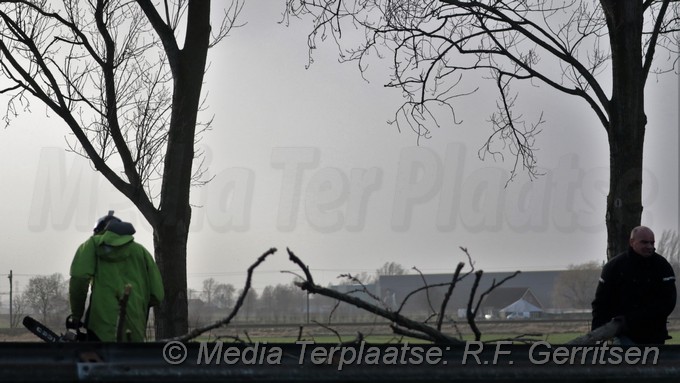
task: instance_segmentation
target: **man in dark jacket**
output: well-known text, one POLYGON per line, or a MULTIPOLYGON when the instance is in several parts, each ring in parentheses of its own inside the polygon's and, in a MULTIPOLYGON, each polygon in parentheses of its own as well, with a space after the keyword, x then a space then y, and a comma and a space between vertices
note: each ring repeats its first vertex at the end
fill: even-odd
POLYGON ((663 344, 669 338, 666 323, 676 304, 675 276, 671 265, 660 255, 655 252, 654 243, 654 233, 648 227, 640 226, 632 230, 629 250, 611 259, 604 267, 597 287, 595 299, 592 303, 592 329, 596 329, 615 318, 623 320, 623 329, 618 337, 621 344, 663 344))

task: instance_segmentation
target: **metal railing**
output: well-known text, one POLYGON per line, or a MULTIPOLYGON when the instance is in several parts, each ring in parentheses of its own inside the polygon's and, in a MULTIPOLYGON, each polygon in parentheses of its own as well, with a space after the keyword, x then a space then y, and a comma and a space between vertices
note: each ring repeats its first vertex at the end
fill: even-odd
POLYGON ((469 342, 464 345, 355 344, 342 346, 325 344, 268 344, 244 345, 212 343, 147 343, 139 344, 91 343, 0 343, 0 382, 35 381, 63 382, 296 382, 506 382, 549 381, 572 382, 679 382, 680 378, 680 346, 613 347, 601 344, 592 346, 550 345, 542 341, 532 345, 492 344, 469 342))

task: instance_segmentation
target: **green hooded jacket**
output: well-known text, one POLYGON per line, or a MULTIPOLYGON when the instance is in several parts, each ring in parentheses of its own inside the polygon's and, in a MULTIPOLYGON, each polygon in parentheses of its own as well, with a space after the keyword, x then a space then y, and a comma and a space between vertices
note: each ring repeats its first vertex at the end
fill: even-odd
POLYGON ((102 342, 117 342, 117 327, 120 309, 120 301, 123 296, 126 285, 130 285, 131 289, 126 308, 126 317, 124 323, 124 341, 143 342, 145 338, 149 308, 159 304, 164 296, 163 283, 157 266, 148 251, 141 245, 135 242, 132 235, 122 235, 109 230, 91 237, 78 248, 71 265, 70 274, 69 296, 72 316, 81 320, 85 311, 88 289, 91 283, 92 289, 89 308, 84 323, 89 332, 93 332, 102 342))

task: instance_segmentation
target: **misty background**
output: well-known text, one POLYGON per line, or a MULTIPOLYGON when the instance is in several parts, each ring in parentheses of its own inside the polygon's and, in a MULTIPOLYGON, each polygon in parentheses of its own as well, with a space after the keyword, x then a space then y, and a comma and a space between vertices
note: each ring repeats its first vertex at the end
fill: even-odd
MULTIPOLYGON (((455 99, 459 124, 444 124, 428 141, 388 123, 403 100, 397 91, 384 88, 390 60, 373 60, 363 79, 356 65, 338 63, 334 44, 319 45, 310 68, 306 41, 310 24, 298 20, 288 27, 280 24, 284 3, 247 2, 239 21, 247 23, 210 51, 204 92, 207 96, 202 120, 213 118, 213 129, 202 136, 199 145, 204 152, 207 185, 193 189, 194 210, 188 248, 188 285, 198 291, 207 277, 242 288, 246 268, 270 246, 280 251, 257 270, 253 287, 258 291, 270 284, 291 282, 293 275, 281 271, 294 269, 284 251, 287 246, 309 265, 318 283, 335 283, 339 273, 372 272, 390 260, 429 273, 452 272, 458 262, 467 259, 458 246, 468 247, 477 268, 487 271, 565 270, 569 265, 606 259, 605 201, 608 184, 608 153, 605 132, 587 105, 543 87, 518 87, 521 109, 527 120, 546 119, 536 144, 541 177, 532 181, 524 172, 508 184, 513 159, 508 152, 504 161, 480 160, 477 153, 490 133, 489 115, 495 110, 494 84, 469 75, 469 87, 480 87, 474 95, 455 99)), ((30 276, 68 272, 74 249, 89 236, 96 219, 111 210, 137 227, 136 240, 152 250, 151 230, 137 210, 92 169, 86 160, 65 150, 68 131, 63 122, 36 101, 0 133, 0 194, 0 235, 3 251, 0 261, 0 301, 6 305, 10 269, 21 290, 30 276)), ((660 234, 664 230, 678 230, 678 126, 678 75, 673 73, 648 80, 643 222, 660 234)))

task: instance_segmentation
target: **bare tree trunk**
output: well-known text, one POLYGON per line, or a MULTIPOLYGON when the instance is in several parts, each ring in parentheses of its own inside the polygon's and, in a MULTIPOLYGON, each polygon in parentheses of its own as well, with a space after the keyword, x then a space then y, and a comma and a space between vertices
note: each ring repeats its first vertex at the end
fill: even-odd
POLYGON ((188 332, 188 308, 186 274, 186 247, 191 217, 190 198, 190 191, 195 153, 195 138, 197 118, 210 35, 210 0, 191 0, 188 7, 187 22, 187 30, 183 50, 166 49, 174 80, 172 110, 161 193, 161 202, 157 221, 154 226, 154 242, 155 252, 160 271, 164 279, 166 298, 157 311, 156 324, 156 338, 169 338, 179 336, 188 332))
POLYGON ((607 257, 609 259, 628 249, 628 240, 631 229, 640 224, 642 209, 642 190, 643 148, 646 119, 644 108, 644 79, 642 61, 642 25, 643 17, 642 1, 601 0, 608 25, 612 56, 613 89, 609 107, 610 124, 608 130, 610 154, 610 187, 607 203, 606 223, 608 236, 607 257))
POLYGON ((155 230, 154 235, 154 250, 158 266, 164 282, 165 292, 165 298, 159 307, 155 309, 155 321, 156 339, 164 339, 188 333, 188 307, 186 273, 186 250, 188 226, 188 221, 184 233, 175 231, 176 227, 171 225, 155 230))

